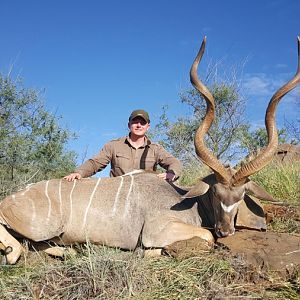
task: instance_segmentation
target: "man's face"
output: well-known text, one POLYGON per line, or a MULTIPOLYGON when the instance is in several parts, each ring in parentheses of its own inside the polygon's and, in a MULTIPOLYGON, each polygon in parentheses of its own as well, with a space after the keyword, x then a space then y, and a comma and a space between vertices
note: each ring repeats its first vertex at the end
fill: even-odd
POLYGON ((150 124, 145 121, 142 117, 135 117, 135 118, 131 120, 128 124, 128 127, 131 133, 137 136, 144 136, 149 128, 150 126, 150 124))

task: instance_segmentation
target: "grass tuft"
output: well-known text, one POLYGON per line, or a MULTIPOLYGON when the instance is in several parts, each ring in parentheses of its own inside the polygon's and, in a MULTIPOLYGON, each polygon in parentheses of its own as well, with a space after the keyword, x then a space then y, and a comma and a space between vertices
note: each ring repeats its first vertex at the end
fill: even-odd
POLYGON ((259 172, 253 175, 251 179, 262 186, 276 199, 292 205, 300 206, 300 161, 291 163, 287 162, 288 163, 274 162, 267 166, 259 172))

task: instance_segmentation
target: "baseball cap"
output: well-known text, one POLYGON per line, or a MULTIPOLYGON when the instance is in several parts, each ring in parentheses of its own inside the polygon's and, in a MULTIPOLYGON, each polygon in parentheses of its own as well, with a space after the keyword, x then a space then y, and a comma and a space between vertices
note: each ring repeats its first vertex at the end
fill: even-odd
POLYGON ((142 118, 148 123, 150 123, 150 120, 149 115, 145 110, 139 109, 138 110, 134 110, 131 114, 129 118, 129 122, 130 121, 135 118, 137 117, 141 117, 142 118))

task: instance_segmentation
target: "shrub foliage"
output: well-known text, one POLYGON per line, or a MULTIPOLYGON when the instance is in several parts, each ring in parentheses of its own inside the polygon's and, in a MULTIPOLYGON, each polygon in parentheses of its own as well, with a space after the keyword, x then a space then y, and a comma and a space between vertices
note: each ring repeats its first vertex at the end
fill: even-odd
POLYGON ((11 78, 0 74, 0 184, 1 188, 0 193, 0 198, 13 191, 20 188, 29 183, 48 178, 58 177, 74 168, 75 162, 75 154, 65 150, 66 143, 75 135, 59 124, 60 117, 46 110, 40 95, 41 93, 33 89, 24 88, 20 79, 14 80, 11 78))

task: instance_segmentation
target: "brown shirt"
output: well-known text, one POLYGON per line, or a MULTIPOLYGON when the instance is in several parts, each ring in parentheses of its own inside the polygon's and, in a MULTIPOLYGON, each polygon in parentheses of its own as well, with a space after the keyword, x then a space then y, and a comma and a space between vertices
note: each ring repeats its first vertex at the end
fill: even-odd
POLYGON ((82 177, 89 177, 102 170, 109 164, 111 164, 110 176, 112 177, 119 176, 137 169, 142 169, 155 171, 158 164, 169 172, 173 172, 177 177, 180 176, 182 168, 181 162, 169 153, 160 145, 151 142, 147 137, 143 146, 138 148, 137 149, 130 144, 128 137, 124 137, 108 142, 96 156, 88 160, 74 171, 80 173, 82 177))

